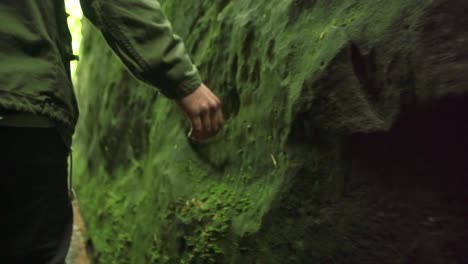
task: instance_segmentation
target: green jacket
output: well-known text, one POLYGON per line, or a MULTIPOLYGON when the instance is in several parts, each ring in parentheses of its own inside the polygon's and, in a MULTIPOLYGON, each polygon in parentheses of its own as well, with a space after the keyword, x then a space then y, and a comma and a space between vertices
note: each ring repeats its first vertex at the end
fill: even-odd
MULTIPOLYGON (((69 62, 74 59, 71 46, 71 38, 66 21, 66 15, 63 0, 2 0, 0 4, 0 109, 27 112, 42 115, 59 122, 74 130, 78 116, 78 109, 70 75, 69 62)), ((157 0, 80 0, 84 15, 102 32, 108 43, 132 73, 141 80, 159 88, 162 93, 173 99, 179 99, 191 93, 201 82, 197 69, 192 63, 180 38, 173 33, 170 24, 161 10, 157 0)))

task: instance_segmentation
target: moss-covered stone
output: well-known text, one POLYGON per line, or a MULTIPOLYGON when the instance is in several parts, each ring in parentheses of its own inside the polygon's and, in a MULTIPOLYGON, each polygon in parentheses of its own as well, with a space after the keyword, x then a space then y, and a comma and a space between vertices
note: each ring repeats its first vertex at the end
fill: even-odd
POLYGON ((75 141, 75 168, 76 184, 97 260, 101 263, 368 263, 425 263, 426 252, 431 252, 433 264, 458 258, 464 264, 462 242, 468 237, 463 227, 467 169, 461 157, 467 154, 466 125, 461 125, 468 86, 468 32, 468 20, 464 13, 468 6, 460 1, 402 0, 388 1, 302 0, 239 0, 223 1, 161 1, 177 32, 184 38, 207 83, 222 98, 227 118, 225 128, 214 140, 200 144, 187 139, 188 124, 173 103, 157 94, 154 89, 134 80, 106 46, 103 39, 89 24, 85 24, 81 63, 77 72, 81 117, 75 141), (460 118, 460 122, 447 122, 447 117, 460 118), (449 141, 452 132, 460 141, 449 141), (443 152, 447 144, 451 151, 443 152))

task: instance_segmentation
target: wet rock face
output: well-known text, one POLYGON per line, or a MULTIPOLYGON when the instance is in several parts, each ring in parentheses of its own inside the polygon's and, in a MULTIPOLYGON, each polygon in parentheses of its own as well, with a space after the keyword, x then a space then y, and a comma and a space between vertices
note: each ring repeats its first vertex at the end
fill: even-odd
POLYGON ((136 81, 128 74, 92 27, 86 25, 81 66, 78 70, 81 117, 76 139, 76 182, 96 259, 103 263, 454 263, 466 263, 468 175, 465 159, 468 148, 466 117, 467 112, 468 70, 468 20, 464 14, 468 7, 466 1, 337 1, 261 1, 240 0, 236 1, 192 1, 182 5, 175 0, 162 3, 176 30, 184 39, 207 84, 222 98, 228 120, 225 128, 215 140, 201 144, 191 142, 185 137, 188 125, 173 103, 158 95, 155 90, 136 81))

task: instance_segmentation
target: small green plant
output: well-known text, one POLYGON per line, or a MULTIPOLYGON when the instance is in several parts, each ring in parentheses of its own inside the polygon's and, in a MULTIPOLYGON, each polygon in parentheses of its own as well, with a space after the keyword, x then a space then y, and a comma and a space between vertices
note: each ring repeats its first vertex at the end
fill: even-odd
POLYGON ((186 253, 181 260, 181 264, 196 263, 205 263, 209 264, 214 263, 224 254, 223 242, 229 240, 229 233, 233 214, 247 210, 250 203, 249 199, 245 199, 236 200, 233 192, 217 186, 206 192, 199 198, 194 198, 178 205, 177 217, 187 229, 184 239, 186 244, 186 253))

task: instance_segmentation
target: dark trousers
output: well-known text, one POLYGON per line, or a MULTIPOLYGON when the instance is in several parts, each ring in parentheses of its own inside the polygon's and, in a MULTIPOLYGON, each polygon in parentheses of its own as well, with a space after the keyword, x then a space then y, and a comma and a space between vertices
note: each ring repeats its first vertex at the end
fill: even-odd
POLYGON ((67 186, 67 176, 68 168, 67 163, 68 151, 55 128, 28 128, 0 127, 0 263, 11 264, 35 264, 52 264, 65 263, 65 258, 69 247, 72 230, 73 214, 67 186))

